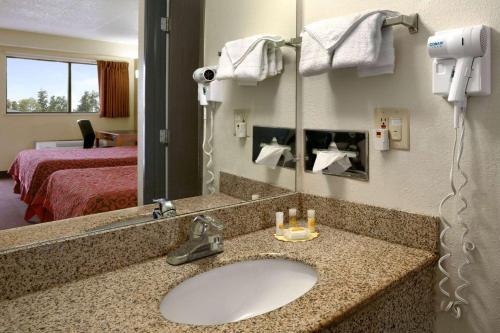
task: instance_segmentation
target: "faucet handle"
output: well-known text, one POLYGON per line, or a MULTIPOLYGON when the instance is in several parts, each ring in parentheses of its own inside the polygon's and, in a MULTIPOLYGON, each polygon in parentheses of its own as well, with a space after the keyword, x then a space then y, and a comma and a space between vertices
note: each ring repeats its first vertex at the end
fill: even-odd
POLYGON ((191 234, 193 238, 197 238, 201 237, 205 235, 209 232, 210 228, 215 228, 219 232, 223 230, 223 223, 209 216, 205 215, 197 215, 193 220, 191 228, 191 234))
POLYGON ((216 229, 218 231, 222 231, 224 226, 224 224, 220 221, 212 217, 208 216, 207 216, 210 227, 212 227, 216 229))
POLYGON ((162 198, 158 199, 154 199, 153 202, 158 204, 158 207, 154 208, 153 213, 153 217, 156 219, 163 217, 171 217, 175 216, 176 212, 176 208, 173 202, 169 200, 163 199, 165 198, 162 198))

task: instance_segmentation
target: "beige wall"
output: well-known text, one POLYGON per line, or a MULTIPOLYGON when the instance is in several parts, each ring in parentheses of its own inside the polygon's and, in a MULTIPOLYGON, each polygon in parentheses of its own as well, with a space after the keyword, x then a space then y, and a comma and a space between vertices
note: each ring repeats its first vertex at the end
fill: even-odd
POLYGON ((52 35, 26 32, 13 30, 0 29, 0 45, 24 48, 46 50, 61 52, 65 52, 90 55, 106 57, 117 57, 133 59, 138 58, 138 49, 137 45, 114 43, 92 40, 52 35))
MULTIPOLYGON (((255 87, 241 87, 231 80, 224 81, 224 101, 215 113, 214 155, 215 167, 217 176, 219 170, 284 187, 295 190, 295 170, 280 168, 273 170, 264 166, 256 165, 252 162, 252 135, 251 130, 253 125, 295 128, 295 94, 296 74, 295 50, 283 47, 285 72, 277 77, 266 80, 255 87), (234 136, 234 109, 244 109, 248 110, 247 126, 250 137, 246 139, 239 139, 234 136)), ((295 37, 296 28, 296 9, 294 0, 238 0, 206 0, 205 17, 205 65, 214 65, 218 64, 218 53, 227 41, 263 33, 277 34, 287 38, 295 37)))
MULTIPOLYGON (((305 24, 324 18, 344 15, 368 9, 390 9, 406 13, 420 13, 420 33, 411 36, 404 27, 395 27, 396 71, 395 75, 360 79, 354 70, 339 70, 299 81, 302 128, 343 129, 370 130, 373 126, 373 112, 376 107, 404 107, 411 110, 411 150, 405 151, 376 152, 370 142, 370 182, 364 182, 301 172, 299 181, 302 191, 412 212, 436 215, 439 202, 449 191, 448 176, 453 143, 452 108, 446 101, 431 93, 431 60, 427 54, 426 39, 436 31, 468 25, 485 24, 492 27, 492 96, 470 98, 463 165, 471 180, 464 193, 469 200, 471 208, 464 214, 471 228, 471 236, 477 243, 476 262, 464 271, 474 285, 465 292, 471 304, 465 308, 464 318, 458 321, 443 313, 438 314, 437 332, 500 332, 499 300, 500 290, 500 265, 498 261, 500 225, 498 218, 500 214, 500 117, 499 64, 500 46, 500 2, 496 0, 471 1, 467 0, 417 1, 387 0, 303 0, 303 18, 305 24)), ((453 243, 454 266, 461 258, 457 242, 453 243)))
POLYGON ((94 129, 133 129, 135 125, 135 93, 134 62, 132 58, 136 56, 133 51, 134 47, 127 45, 109 43, 23 32, 6 30, 0 30, 0 171, 7 170, 18 152, 24 149, 33 148, 35 141, 63 140, 80 139, 81 135, 75 121, 81 118, 91 119, 94 129), (6 114, 6 72, 6 55, 58 57, 69 59, 88 59, 95 60, 99 59, 128 61, 130 78, 130 102, 131 116, 127 118, 106 119, 94 114, 85 115, 79 114, 60 114, 56 115, 40 114, 6 114))

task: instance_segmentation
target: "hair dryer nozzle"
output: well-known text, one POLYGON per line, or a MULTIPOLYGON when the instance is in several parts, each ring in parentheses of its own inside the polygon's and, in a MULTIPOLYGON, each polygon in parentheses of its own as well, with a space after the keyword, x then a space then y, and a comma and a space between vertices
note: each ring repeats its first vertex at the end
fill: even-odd
POLYGON ((212 67, 203 67, 195 70, 193 74, 193 79, 198 83, 204 84, 209 83, 215 80, 216 72, 216 68, 212 67))
POLYGON ((195 70, 193 74, 193 78, 198 84, 198 99, 201 105, 205 106, 208 105, 207 94, 208 87, 211 82, 215 80, 216 72, 216 67, 203 67, 195 70))

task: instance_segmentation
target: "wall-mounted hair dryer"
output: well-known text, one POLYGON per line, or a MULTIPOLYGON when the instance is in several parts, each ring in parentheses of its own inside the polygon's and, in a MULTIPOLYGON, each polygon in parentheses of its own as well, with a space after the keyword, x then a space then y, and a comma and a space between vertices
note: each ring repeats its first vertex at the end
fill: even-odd
POLYGON ((433 72, 433 92, 448 97, 448 101, 454 103, 455 107, 454 123, 457 128, 460 111, 465 109, 467 100, 467 96, 472 94, 483 95, 489 93, 489 68, 483 68, 489 66, 489 43, 490 33, 488 27, 481 25, 475 26, 443 31, 437 33, 428 39, 428 49, 430 57, 435 58, 433 72), (480 91, 470 91, 468 88, 471 79, 482 80, 477 83, 480 91), (488 64, 480 59, 488 54, 488 64), (474 70, 479 73, 473 74, 474 70))
POLYGON ((222 102, 220 87, 214 86, 219 81, 215 81, 216 71, 216 67, 203 67, 195 70, 193 74, 193 79, 198 85, 198 99, 200 104, 203 108, 203 136, 202 149, 207 158, 206 171, 208 175, 206 182, 208 193, 211 194, 215 192, 215 175, 213 157, 213 143, 212 145, 214 130, 214 113, 213 104, 211 108, 208 102, 222 102), (208 122, 210 122, 210 131, 208 131, 208 122))
POLYGON ((438 32, 428 39, 428 47, 429 55, 434 58, 432 67, 433 93, 447 98, 449 102, 454 103, 454 118, 455 136, 450 174, 449 178, 451 191, 442 200, 439 205, 439 214, 442 225, 442 229, 440 233, 440 245, 443 253, 438 262, 438 269, 443 273, 438 285, 441 294, 444 298, 441 304, 441 310, 450 311, 458 320, 462 314, 462 307, 469 304, 462 291, 472 284, 463 273, 466 267, 473 262, 472 253, 476 247, 469 234, 469 222, 465 222, 465 211, 469 205, 462 191, 470 180, 461 165, 465 137, 467 98, 471 96, 489 95, 491 91, 491 49, 490 28, 483 25, 468 27, 438 32), (451 256, 451 250, 446 241, 446 234, 453 226, 443 212, 443 208, 447 202, 451 202, 456 200, 456 222, 462 229, 461 238, 463 261, 459 266, 457 274, 460 281, 455 288, 453 295, 446 287, 447 283, 451 278, 446 266, 446 262, 451 256), (456 177, 456 172, 460 173, 461 177, 456 177), (456 184, 458 180, 462 181, 460 185, 456 184))
POLYGON ((198 84, 198 97, 200 105, 204 106, 208 105, 208 101, 207 97, 208 93, 208 88, 209 84, 215 80, 216 72, 216 68, 212 67, 203 67, 195 70, 193 74, 193 78, 198 84))

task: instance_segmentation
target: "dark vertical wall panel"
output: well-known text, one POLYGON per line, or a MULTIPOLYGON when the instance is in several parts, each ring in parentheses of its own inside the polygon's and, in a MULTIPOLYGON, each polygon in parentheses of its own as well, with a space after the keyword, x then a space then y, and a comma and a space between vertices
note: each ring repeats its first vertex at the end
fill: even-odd
POLYGON ((152 203, 152 199, 166 197, 166 146, 159 141, 160 131, 166 127, 166 33, 161 30, 160 22, 162 17, 166 16, 167 8, 167 0, 146 0, 145 5, 145 124, 145 150, 144 181, 144 204, 152 203))
POLYGON ((200 134, 199 127, 201 120, 197 98, 197 87, 192 78, 193 71, 202 64, 202 50, 203 10, 204 6, 202 0, 170 0, 170 8, 171 30, 169 34, 169 45, 168 126, 170 135, 168 151, 168 189, 169 199, 175 199, 200 195, 202 191, 202 180, 200 150, 200 134))

